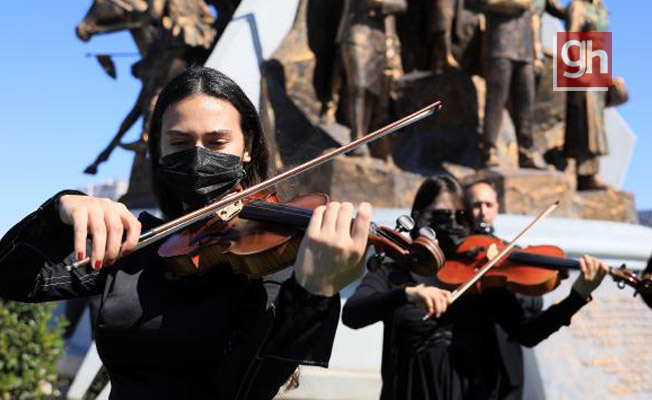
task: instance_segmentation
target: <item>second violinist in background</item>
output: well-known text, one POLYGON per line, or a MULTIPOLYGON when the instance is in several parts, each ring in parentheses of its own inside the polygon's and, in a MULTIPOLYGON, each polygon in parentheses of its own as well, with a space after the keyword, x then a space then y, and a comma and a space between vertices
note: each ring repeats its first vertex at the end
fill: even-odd
MULTIPOLYGON (((499 352, 501 377, 500 381, 501 389, 505 399, 518 399, 525 398, 532 400, 545 398, 542 380, 533 351, 522 347, 518 341, 511 339, 508 334, 499 324, 495 324, 497 345, 499 352)), ((487 180, 477 180, 465 185, 464 195, 465 207, 470 220, 472 234, 494 235, 494 221, 500 210, 497 194, 493 184, 487 180)), ((541 296, 527 296, 516 294, 517 298, 526 312, 531 315, 539 313, 543 310, 543 300, 541 296)))
MULTIPOLYGON (((643 278, 648 280, 652 279, 652 256, 651 256, 643 273, 643 278)), ((652 293, 643 293, 642 292, 641 297, 650 308, 652 309, 652 293)))
MULTIPOLYGON (((604 278, 607 266, 591 257, 585 255, 581 261, 582 273, 565 299, 541 312, 531 313, 525 309, 513 293, 505 288, 486 289, 480 294, 467 294, 451 305, 451 292, 437 288, 437 278, 419 276, 388 261, 377 271, 367 273, 355 293, 345 304, 342 316, 343 324, 356 329, 381 321, 384 323, 382 370, 383 384, 381 399, 505 399, 512 395, 512 386, 504 382, 505 376, 502 372, 495 326, 499 324, 509 336, 524 346, 534 346, 565 325, 569 325, 571 317, 591 299, 591 294, 604 278), (424 321, 424 310, 431 317, 424 321)), ((428 225, 435 230, 441 248, 448 257, 469 234, 470 228, 464 209, 461 187, 455 179, 446 175, 424 181, 417 193, 411 213, 417 224, 411 234, 428 225)))

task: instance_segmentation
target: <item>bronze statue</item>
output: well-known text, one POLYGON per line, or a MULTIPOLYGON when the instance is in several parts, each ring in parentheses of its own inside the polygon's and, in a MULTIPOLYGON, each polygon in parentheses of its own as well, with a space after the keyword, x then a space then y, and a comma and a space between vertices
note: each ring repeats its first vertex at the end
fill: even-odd
POLYGON ((534 6, 535 8, 532 21, 532 28, 534 51, 534 71, 537 76, 543 72, 544 67, 543 63, 544 55, 543 46, 541 40, 541 23, 544 12, 546 12, 552 16, 561 20, 565 19, 565 10, 558 2, 558 0, 534 0, 534 6))
MULTIPOLYGON (((391 82, 401 76, 403 71, 400 54, 400 45, 396 31, 395 14, 406 10, 407 4, 405 0, 345 0, 344 10, 338 32, 337 41, 339 56, 344 73, 348 95, 348 119, 350 126, 351 141, 365 134, 379 114, 379 110, 387 109, 391 82)), ((374 157, 385 158, 391 156, 391 148, 386 141, 374 149, 374 157)), ((333 93, 339 91, 339 70, 334 78, 333 93)), ((370 151, 366 148, 360 148, 354 155, 367 155, 370 151)), ((327 113, 333 113, 334 108, 332 104, 328 107, 327 113)))
POLYGON ((546 165, 541 154, 535 149, 533 139, 533 128, 535 89, 535 78, 533 66, 534 52, 532 29, 533 6, 530 0, 515 0, 505 1, 483 0, 482 7, 486 17, 488 41, 488 69, 486 73, 487 86, 482 147, 482 154, 485 167, 499 166, 496 146, 504 108, 510 103, 509 111, 513 122, 518 143, 518 163, 521 168, 545 169, 546 165))
MULTIPOLYGON (((122 30, 129 30, 142 57, 132 68, 132 74, 143 82, 141 90, 133 107, 122 122, 117 133, 111 142, 84 172, 95 174, 99 164, 107 160, 114 148, 118 146, 144 154, 150 115, 160 90, 169 80, 185 69, 191 62, 203 63, 208 56, 216 39, 216 20, 204 0, 95 0, 82 21, 77 27, 77 35, 81 40, 88 41, 93 35, 114 32, 122 30), (121 142, 123 136, 130 129, 141 115, 143 119, 143 127, 139 140, 129 145, 121 142)), ((233 8, 240 1, 227 1, 228 5, 233 8)))
POLYGON ((458 68, 459 65, 452 53, 452 36, 453 22, 457 5, 460 0, 430 0, 431 12, 430 10, 428 25, 428 33, 431 43, 432 67, 435 73, 442 73, 445 69, 458 68))
MULTIPOLYGON (((576 160, 577 190, 601 190, 609 188, 599 179, 599 157, 607 154, 608 150, 604 118, 604 107, 620 105, 628 100, 628 94, 622 78, 616 78, 607 92, 595 91, 572 91, 567 93, 567 108, 564 152, 566 156, 576 160)), ((603 32, 607 30, 608 24, 608 13, 600 0, 574 0, 568 7, 568 14, 566 22, 566 30, 570 32, 603 32)))

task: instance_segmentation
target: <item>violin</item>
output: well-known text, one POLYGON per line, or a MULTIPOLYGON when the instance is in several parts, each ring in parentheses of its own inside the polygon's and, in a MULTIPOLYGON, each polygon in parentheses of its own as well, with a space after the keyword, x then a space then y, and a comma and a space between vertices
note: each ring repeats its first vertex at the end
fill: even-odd
MULTIPOLYGON (((533 296, 543 295, 555 289, 560 284, 561 280, 568 277, 568 270, 580 270, 579 261, 566 258, 564 252, 561 248, 550 245, 538 245, 510 250, 497 261, 495 265, 474 283, 473 291, 480 292, 484 289, 492 287, 505 287, 517 293, 533 296)), ((450 257, 438 273, 438 277, 443 287, 450 290, 454 290, 473 278, 477 271, 477 267, 495 258, 498 254, 508 244, 500 239, 491 236, 481 235, 470 235, 458 247, 454 256, 450 257)), ((643 279, 623 265, 617 268, 609 267, 608 273, 619 286, 623 288, 628 285, 634 288, 636 293, 652 293, 652 281, 648 279, 643 279)))
MULTIPOLYGON (((133 252, 184 230, 180 235, 161 246, 160 251, 175 272, 182 275, 194 274, 214 264, 230 263, 234 270, 252 276, 259 276, 274 272, 290 264, 296 256, 302 234, 315 208, 328 202, 328 196, 321 194, 299 196, 285 204, 281 204, 273 193, 269 192, 278 183, 310 170, 352 150, 397 131, 433 114, 442 108, 441 102, 437 101, 358 139, 268 179, 159 226, 141 235, 133 252)), ((414 271, 423 275, 432 275, 444 262, 443 254, 432 237, 428 235, 411 241, 395 230, 372 225, 369 240, 380 253, 390 257, 414 271)), ((90 256, 66 266, 69 271, 90 263, 90 256)), ((371 268, 377 268, 377 263, 370 263, 371 268)))
MULTIPOLYGON (((267 275, 285 268, 295 260, 305 229, 308 225, 314 209, 329 202, 328 195, 319 193, 298 196, 283 205, 275 192, 264 192, 246 200, 246 205, 238 202, 230 214, 218 215, 206 222, 186 229, 169 237, 159 248, 158 253, 171 270, 178 276, 194 275, 217 265, 228 264, 234 272, 256 277, 267 275)), ((418 274, 432 276, 443 265, 445 258, 435 239, 423 235, 411 241, 398 231, 371 223, 368 242, 375 247, 376 253, 392 259, 400 265, 418 274)), ((374 262, 366 264, 372 270, 379 268, 378 258, 374 258, 374 262)))

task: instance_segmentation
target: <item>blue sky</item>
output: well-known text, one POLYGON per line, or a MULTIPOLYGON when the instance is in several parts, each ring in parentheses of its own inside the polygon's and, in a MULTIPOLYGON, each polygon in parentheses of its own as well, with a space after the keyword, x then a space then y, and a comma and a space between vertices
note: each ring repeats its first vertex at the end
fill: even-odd
MULTIPOLYGON (((130 74, 130 66, 138 58, 115 58, 119 79, 113 80, 104 74, 94 58, 84 57, 88 52, 137 52, 130 37, 125 33, 97 36, 88 43, 79 42, 73 30, 83 17, 92 1, 58 2, 38 0, 8 2, 3 9, 3 22, 0 26, 0 144, 0 181, 2 185, 0 233, 4 232, 42 202, 61 189, 78 187, 115 178, 128 178, 132 156, 125 151, 116 150, 108 163, 103 164, 97 176, 84 175, 82 171, 108 142, 115 132, 121 120, 131 108, 139 90, 139 84, 130 74)), ((652 46, 645 33, 652 14, 652 2, 641 0, 605 2, 610 9, 613 38, 613 74, 623 76, 630 90, 630 101, 618 109, 639 137, 624 189, 635 193, 638 209, 652 209, 652 188, 648 174, 652 169, 652 138, 648 133, 647 125, 652 115, 652 80, 648 73, 652 60, 652 46)), ((134 130, 129 134, 134 138, 138 132, 134 130)))

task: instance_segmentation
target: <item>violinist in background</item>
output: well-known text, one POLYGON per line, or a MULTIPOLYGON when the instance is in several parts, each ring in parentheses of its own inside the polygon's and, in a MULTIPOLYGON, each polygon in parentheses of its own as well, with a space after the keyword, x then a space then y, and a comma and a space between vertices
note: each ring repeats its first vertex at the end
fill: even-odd
MULTIPOLYGON (((327 367, 339 316, 340 304, 338 291, 362 274, 361 259, 366 247, 370 221, 370 206, 363 202, 355 219, 351 203, 333 203, 315 208, 293 268, 264 280, 233 273, 229 265, 208 266, 201 274, 184 277, 172 273, 157 252, 160 243, 130 253, 142 232, 165 222, 145 213, 138 219, 119 203, 70 190, 58 193, 11 229, 0 241, 0 297, 22 302, 41 302, 97 295, 103 296, 95 330, 97 348, 112 384, 111 399, 272 399, 300 363, 327 367), (92 266, 66 267, 90 254, 92 266)), ((269 158, 257 110, 237 84, 218 71, 203 67, 192 67, 170 82, 161 92, 153 114, 148 145, 155 191, 165 219, 173 219, 267 178, 269 158)))
POLYGON ((464 192, 465 208, 471 220, 471 234, 477 234, 494 235, 494 221, 499 211, 499 205, 495 189, 489 180, 478 180, 466 185, 464 192))
MULTIPOLYGON (((502 375, 500 381, 501 388, 500 392, 505 393, 504 399, 525 399, 532 400, 545 398, 542 382, 533 350, 525 349, 516 341, 510 339, 506 331, 499 324, 495 324, 496 336, 501 364, 502 375)), ((476 180, 466 185, 464 191, 465 208, 469 216, 473 234, 480 234, 494 236, 494 221, 499 212, 499 205, 496 191, 492 183, 487 180, 476 180)), ((541 296, 527 296, 515 294, 527 315, 533 315, 541 312, 543 308, 543 300, 541 296)))
MULTIPOLYGON (((649 258, 646 268, 643 273, 643 279, 652 280, 652 257, 649 258)), ((648 306, 652 309, 652 292, 649 292, 645 293, 641 293, 642 298, 648 306)))
MULTIPOLYGON (((525 310, 514 294, 506 288, 493 288, 484 290, 479 294, 466 294, 453 304, 450 291, 437 288, 437 278, 419 276, 388 261, 377 271, 367 273, 352 297, 348 299, 343 309, 342 322, 355 330, 382 320, 384 327, 382 370, 383 384, 381 399, 503 399, 510 395, 503 383, 495 325, 499 324, 512 339, 525 346, 534 346, 570 322, 572 316, 590 301, 593 290, 598 287, 605 275, 606 265, 591 257, 585 255, 580 261, 582 272, 567 297, 544 311, 532 314, 525 310)), ((414 234, 424 227, 430 227, 436 231, 440 246, 447 256, 454 256, 456 248, 469 235, 470 227, 465 214, 461 187, 453 177, 439 176, 423 182, 413 202, 412 215, 416 222, 414 234)))

